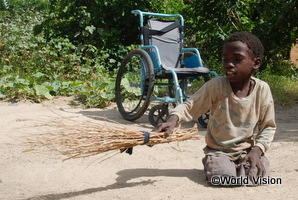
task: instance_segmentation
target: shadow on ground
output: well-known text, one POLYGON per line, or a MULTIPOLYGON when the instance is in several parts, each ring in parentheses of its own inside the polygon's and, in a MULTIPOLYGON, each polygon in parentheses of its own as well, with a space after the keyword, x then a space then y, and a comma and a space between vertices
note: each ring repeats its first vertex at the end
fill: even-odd
POLYGON ((116 178, 116 183, 102 187, 90 188, 78 191, 61 193, 44 195, 31 197, 25 200, 57 200, 91 194, 94 193, 101 192, 105 191, 133 187, 143 185, 149 185, 154 183, 159 180, 152 180, 152 178, 161 177, 185 177, 192 181, 196 183, 207 187, 208 185, 205 180, 204 175, 204 171, 196 169, 152 169, 141 168, 137 169, 127 169, 117 172, 118 178, 116 178), (132 181, 139 178, 142 178, 142 181, 132 181))

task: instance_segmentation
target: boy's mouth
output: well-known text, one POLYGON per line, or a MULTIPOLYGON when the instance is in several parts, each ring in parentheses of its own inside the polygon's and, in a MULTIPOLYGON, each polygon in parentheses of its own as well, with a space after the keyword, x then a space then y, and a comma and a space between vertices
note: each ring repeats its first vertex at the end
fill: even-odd
POLYGON ((234 75, 235 73, 235 72, 231 70, 227 70, 229 71, 226 71, 226 75, 234 75))

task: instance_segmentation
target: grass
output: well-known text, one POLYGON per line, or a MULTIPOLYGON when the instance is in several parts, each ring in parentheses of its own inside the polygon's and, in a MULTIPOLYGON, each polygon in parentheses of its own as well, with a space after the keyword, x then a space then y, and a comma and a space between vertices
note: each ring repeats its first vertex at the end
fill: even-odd
POLYGON ((298 77, 290 78, 292 77, 280 76, 271 74, 267 74, 265 75, 261 75, 260 79, 261 79, 268 83, 271 89, 272 93, 274 99, 276 104, 285 108, 289 108, 290 107, 294 104, 298 102, 298 77))

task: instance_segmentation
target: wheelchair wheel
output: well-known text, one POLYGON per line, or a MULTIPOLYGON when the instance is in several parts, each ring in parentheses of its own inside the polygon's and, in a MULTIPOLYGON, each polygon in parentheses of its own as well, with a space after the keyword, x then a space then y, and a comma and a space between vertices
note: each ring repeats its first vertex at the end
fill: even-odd
POLYGON ((151 108, 149 114, 149 121, 154 127, 160 123, 162 123, 166 121, 168 116, 169 116, 168 105, 166 104, 160 104, 162 105, 157 105, 151 108))
POLYGON ((124 119, 132 121, 137 119, 141 117, 147 109, 149 105, 152 94, 154 83, 154 74, 152 61, 150 57, 146 51, 138 49, 131 51, 125 58, 122 63, 119 69, 116 80, 115 91, 115 96, 118 109, 120 113, 124 119))
POLYGON ((203 76, 194 77, 196 78, 192 77, 182 80, 180 84, 183 91, 183 93, 186 97, 190 97, 192 95, 202 87, 206 82, 210 80, 210 78, 209 74, 207 74, 203 76))
POLYGON ((207 128, 209 119, 209 114, 211 113, 207 112, 200 117, 198 119, 199 124, 204 128, 207 128))

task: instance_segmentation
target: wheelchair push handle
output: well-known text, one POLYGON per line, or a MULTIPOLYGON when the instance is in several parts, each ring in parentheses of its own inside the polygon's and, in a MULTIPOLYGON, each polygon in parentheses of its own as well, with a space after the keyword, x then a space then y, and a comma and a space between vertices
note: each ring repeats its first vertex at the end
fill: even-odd
POLYGON ((143 24, 143 19, 144 15, 153 16, 162 17, 166 17, 179 18, 180 22, 180 25, 183 26, 184 26, 184 20, 182 15, 178 14, 166 14, 158 13, 148 12, 144 12, 140 10, 132 10, 131 13, 137 15, 141 16, 140 17, 140 24, 142 28, 143 24))
POLYGON ((131 12, 132 14, 147 15, 155 16, 166 17, 172 17, 183 18, 183 16, 179 14, 166 14, 158 13, 148 12, 144 12, 140 10, 132 10, 131 12))

